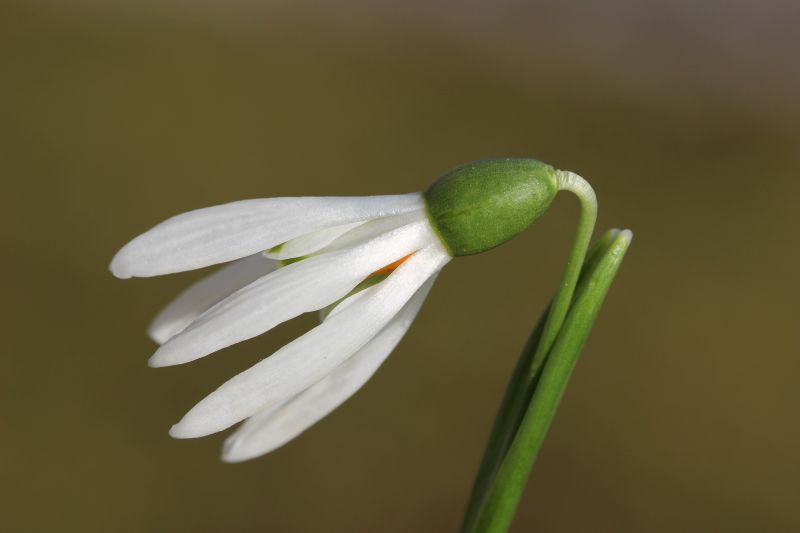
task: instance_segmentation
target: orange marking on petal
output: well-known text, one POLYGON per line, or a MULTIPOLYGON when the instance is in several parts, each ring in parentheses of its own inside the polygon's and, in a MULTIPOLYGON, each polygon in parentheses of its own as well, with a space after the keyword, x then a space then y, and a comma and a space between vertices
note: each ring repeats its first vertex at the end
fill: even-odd
POLYGON ((383 274, 392 272, 399 266, 414 254, 413 252, 405 256, 392 263, 381 268, 375 271, 368 276, 368 278, 383 274))

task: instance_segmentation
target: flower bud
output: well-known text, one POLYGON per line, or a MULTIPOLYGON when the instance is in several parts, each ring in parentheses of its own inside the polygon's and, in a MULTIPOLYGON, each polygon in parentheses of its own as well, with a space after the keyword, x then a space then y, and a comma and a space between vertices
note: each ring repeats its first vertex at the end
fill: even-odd
POLYGON ((450 253, 455 256, 479 253, 497 246, 517 235, 545 212, 558 191, 556 171, 553 167, 533 159, 519 158, 499 158, 476 161, 450 171, 438 179, 425 194, 428 217, 435 230, 450 253))

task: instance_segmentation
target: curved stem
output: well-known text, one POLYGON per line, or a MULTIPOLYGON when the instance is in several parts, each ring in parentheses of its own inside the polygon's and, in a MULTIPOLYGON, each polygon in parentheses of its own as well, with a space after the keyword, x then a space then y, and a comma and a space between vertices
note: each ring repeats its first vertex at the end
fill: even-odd
POLYGON ((544 329, 541 340, 534 357, 534 364, 548 353, 563 323, 569 309, 577 282, 589 245, 597 217, 597 201, 594 191, 587 181, 578 175, 568 171, 558 171, 557 177, 559 190, 566 190, 576 194, 582 206, 578 225, 569 258, 544 329))
POLYGON ((594 191, 587 181, 578 175, 568 171, 558 171, 557 175, 559 190, 568 190, 578 197, 581 208, 578 225, 564 272, 556 294, 552 302, 538 343, 528 366, 524 381, 528 387, 519 393, 519 400, 515 405, 512 421, 515 431, 521 422, 532 396, 543 367, 558 336, 573 301, 576 288, 587 254, 597 216, 597 201, 594 191))
POLYGON ((593 232, 597 214, 597 203, 595 194, 588 182, 576 174, 566 171, 559 171, 556 176, 559 190, 568 190, 577 196, 581 204, 581 212, 576 234, 558 291, 548 310, 539 321, 524 348, 509 382, 491 432, 473 487, 461 529, 463 533, 473 531, 487 495, 530 402, 546 357, 556 338, 569 308, 593 232))

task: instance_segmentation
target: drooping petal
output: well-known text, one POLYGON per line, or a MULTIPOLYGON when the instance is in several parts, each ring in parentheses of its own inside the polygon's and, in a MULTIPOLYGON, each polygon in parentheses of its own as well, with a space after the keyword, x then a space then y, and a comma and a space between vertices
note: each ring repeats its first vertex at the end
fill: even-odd
POLYGON ((195 406, 171 429, 170 434, 177 438, 190 438, 204 436, 224 429, 260 411, 282 403, 323 378, 382 330, 425 281, 438 271, 450 258, 437 241, 416 253, 396 269, 368 298, 364 298, 282 348, 264 360, 229 380, 195 406))
POLYGON ((192 211, 170 218, 129 242, 113 258, 110 268, 114 275, 121 278, 153 276, 199 268, 240 258, 265 250, 299 236, 325 227, 372 219, 422 209, 423 201, 419 193, 364 197, 294 197, 246 200, 192 211))
POLYGON ((417 222, 380 236, 358 247, 312 257, 281 268, 245 287, 210 309, 179 334, 161 346, 150 360, 151 367, 186 363, 231 345, 264 333, 281 323, 306 312, 318 310, 346 296, 354 287, 375 270, 420 248, 433 239, 427 222, 417 222))
MULTIPOLYGON (((417 292, 390 323, 356 353, 342 363, 327 376, 276 409, 262 411, 245 421, 243 425, 224 442, 223 461, 238 462, 254 458, 272 451, 293 439, 334 410, 356 392, 367 382, 397 345, 409 328, 423 303, 434 281, 433 276, 417 292)), ((365 293, 374 290, 377 286, 366 290, 348 299, 367 297, 365 293)))
POLYGON ((324 228, 292 239, 278 246, 277 250, 271 250, 264 254, 268 257, 279 260, 294 258, 305 256, 322 249, 341 236, 354 228, 366 223, 362 221, 351 223, 324 228))
POLYGON ((368 221, 353 229, 345 233, 320 250, 322 252, 330 252, 357 246, 369 241, 382 234, 392 231, 397 228, 419 221, 427 220, 424 210, 416 210, 396 215, 383 217, 368 221))
POLYGON ((363 298, 367 297, 377 290, 377 286, 372 286, 367 288, 349 296, 343 300, 335 304, 332 304, 332 308, 323 309, 319 314, 325 313, 324 316, 320 316, 321 322, 323 322, 329 318, 339 313, 348 307, 354 304, 363 298))
POLYGON ((229 264, 192 285, 185 290, 164 308, 155 318, 148 329, 148 333, 153 340, 162 344, 183 330, 197 318, 215 304, 250 283, 275 270, 277 262, 266 257, 261 253, 257 253, 229 264))

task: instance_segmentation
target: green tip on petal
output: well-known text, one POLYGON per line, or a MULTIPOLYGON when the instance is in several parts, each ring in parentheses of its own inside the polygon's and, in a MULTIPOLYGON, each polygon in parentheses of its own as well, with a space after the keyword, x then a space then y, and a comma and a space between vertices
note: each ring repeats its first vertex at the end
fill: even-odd
POLYGON ((438 179, 425 194, 427 213, 432 225, 449 252, 455 256, 476 254, 498 246, 524 230, 547 210, 558 190, 557 171, 552 167, 535 159, 517 158, 499 158, 476 161, 450 171, 438 179))

